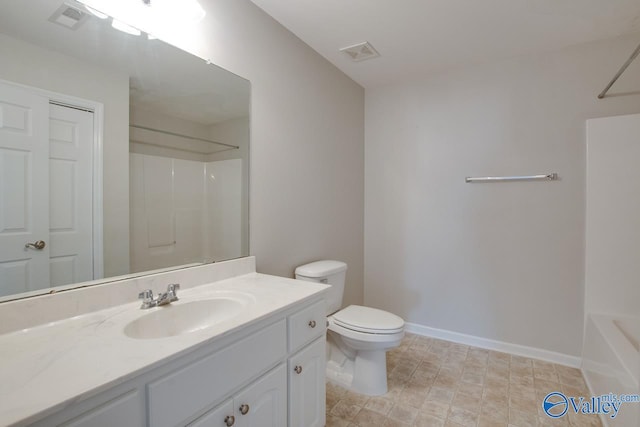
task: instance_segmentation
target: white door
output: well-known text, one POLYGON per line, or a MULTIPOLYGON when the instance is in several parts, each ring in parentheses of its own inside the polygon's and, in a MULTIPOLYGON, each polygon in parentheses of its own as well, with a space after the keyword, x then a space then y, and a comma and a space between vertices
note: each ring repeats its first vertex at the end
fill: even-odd
POLYGON ((49 177, 50 207, 49 211, 50 269, 50 285, 54 286, 93 280, 92 195, 92 167, 93 113, 87 111, 52 104, 50 108, 49 131, 49 177))
POLYGON ((49 103, 46 97, 39 96, 26 89, 0 83, 0 296, 39 289, 49 285, 49 248, 36 249, 24 245, 41 240, 47 242, 49 231, 49 190, 47 185, 49 178, 48 151, 48 129, 49 103))
POLYGON ((92 183, 93 113, 49 104, 49 98, 32 89, 0 83, 0 296, 35 290, 93 279, 92 183), (44 241, 44 246, 35 243, 44 241))

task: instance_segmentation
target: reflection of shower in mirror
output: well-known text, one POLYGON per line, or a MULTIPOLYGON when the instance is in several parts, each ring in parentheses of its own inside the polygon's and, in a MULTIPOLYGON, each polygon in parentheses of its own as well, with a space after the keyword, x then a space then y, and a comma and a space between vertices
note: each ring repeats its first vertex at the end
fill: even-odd
POLYGON ((131 153, 130 157, 131 267, 132 272, 158 269, 168 265, 180 265, 234 258, 241 254, 242 223, 241 218, 242 196, 242 159, 207 161, 188 160, 151 155, 131 153))

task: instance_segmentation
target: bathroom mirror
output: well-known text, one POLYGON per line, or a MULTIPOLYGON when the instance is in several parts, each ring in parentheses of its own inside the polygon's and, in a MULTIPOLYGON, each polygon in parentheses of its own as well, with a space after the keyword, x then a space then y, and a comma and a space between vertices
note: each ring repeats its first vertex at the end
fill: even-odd
POLYGON ((0 302, 112 280, 118 277, 249 256, 248 213, 250 83, 244 79, 144 33, 135 35, 114 29, 110 19, 100 19, 72 0, 0 0, 0 225, 0 302))

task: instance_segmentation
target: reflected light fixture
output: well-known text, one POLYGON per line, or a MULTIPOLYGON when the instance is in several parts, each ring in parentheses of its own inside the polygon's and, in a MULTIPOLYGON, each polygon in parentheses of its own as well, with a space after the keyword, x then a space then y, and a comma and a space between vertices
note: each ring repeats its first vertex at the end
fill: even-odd
POLYGON ((137 36, 141 35, 141 31, 136 28, 129 25, 121 21, 114 18, 113 20, 112 18, 112 27, 120 31, 133 35, 137 36))
POLYGON ((168 28, 175 28, 193 24, 203 19, 206 13, 197 0, 76 0, 86 7, 88 11, 97 16, 109 16, 113 18, 112 27, 131 34, 130 28, 139 29, 149 34, 160 34, 168 28))
POLYGON ((92 14, 93 15, 100 19, 107 19, 108 17, 109 16, 105 14, 94 9, 90 7, 85 5, 86 10, 92 14))

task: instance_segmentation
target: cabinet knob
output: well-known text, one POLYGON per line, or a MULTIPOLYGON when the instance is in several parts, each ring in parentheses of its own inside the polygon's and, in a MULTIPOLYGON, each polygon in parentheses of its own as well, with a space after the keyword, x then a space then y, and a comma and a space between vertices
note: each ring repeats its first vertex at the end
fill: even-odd
POLYGON ((314 320, 312 320, 308 323, 309 327, 314 328, 316 327, 316 321, 314 320))
POLYGON ((225 417, 224 421, 227 427, 230 427, 234 425, 235 423, 235 417, 231 415, 232 416, 226 416, 226 419, 225 417))
POLYGON ((303 366, 297 365, 299 366, 295 366, 294 371, 298 374, 300 374, 301 373, 303 368, 301 367, 303 366))
POLYGON ((249 412, 250 408, 248 404, 242 404, 239 409, 241 414, 244 415, 245 415, 249 412))

